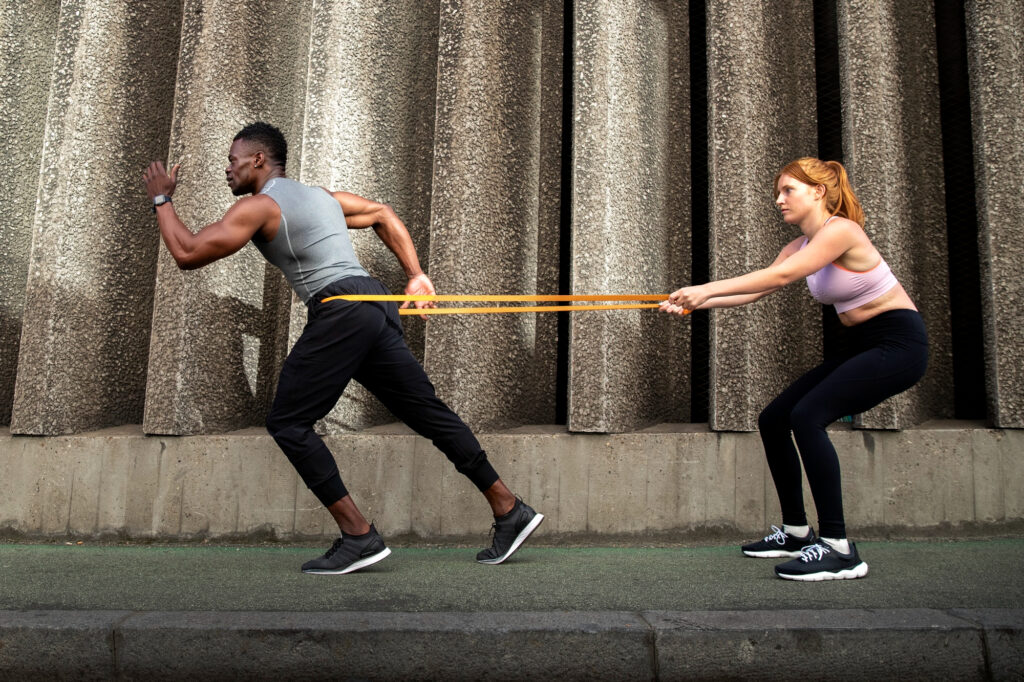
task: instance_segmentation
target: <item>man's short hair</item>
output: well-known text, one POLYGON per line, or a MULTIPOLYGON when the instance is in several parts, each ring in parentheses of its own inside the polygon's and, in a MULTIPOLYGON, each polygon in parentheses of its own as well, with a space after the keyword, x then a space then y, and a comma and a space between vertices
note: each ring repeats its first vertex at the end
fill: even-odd
POLYGON ((283 134, 277 127, 264 122, 258 121, 245 126, 233 137, 234 141, 243 140, 255 142, 261 145, 269 158, 284 170, 286 165, 287 155, 287 143, 283 134))

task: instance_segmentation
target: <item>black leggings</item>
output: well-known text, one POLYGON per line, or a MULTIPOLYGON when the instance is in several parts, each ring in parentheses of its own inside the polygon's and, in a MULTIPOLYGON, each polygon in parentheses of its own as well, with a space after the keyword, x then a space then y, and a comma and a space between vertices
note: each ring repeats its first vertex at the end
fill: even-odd
POLYGON ((273 405, 266 421, 267 428, 306 484, 325 507, 348 495, 331 452, 314 430, 314 424, 329 413, 352 378, 362 384, 398 418, 432 442, 447 458, 483 492, 499 478, 472 432, 452 410, 436 396, 434 387, 404 341, 396 304, 340 301, 320 302, 322 298, 342 294, 390 294, 383 285, 371 277, 348 277, 329 284, 308 302, 308 318, 304 330, 283 364, 273 405))
POLYGON ((784 525, 806 525, 800 463, 802 459, 818 515, 819 533, 823 537, 841 539, 846 537, 842 500, 839 459, 825 429, 827 425, 844 416, 862 413, 912 386, 925 374, 928 351, 927 334, 920 314, 912 310, 892 310, 847 329, 847 351, 806 373, 789 386, 762 411, 759 418, 759 428, 771 474, 779 497, 784 525))

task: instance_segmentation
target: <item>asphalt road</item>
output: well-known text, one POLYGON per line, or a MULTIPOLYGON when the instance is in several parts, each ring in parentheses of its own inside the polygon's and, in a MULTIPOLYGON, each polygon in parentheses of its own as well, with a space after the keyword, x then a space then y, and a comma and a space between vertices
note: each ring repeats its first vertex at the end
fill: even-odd
POLYGON ((665 548, 526 548, 502 566, 484 566, 473 561, 477 549, 396 548, 388 559, 362 572, 341 576, 312 576, 299 573, 300 563, 321 553, 326 547, 105 546, 0 544, 0 610, 259 611, 487 612, 514 611, 772 610, 776 609, 1023 608, 1024 604, 1024 539, 996 539, 980 541, 858 542, 861 555, 871 568, 867 579, 805 584, 776 579, 772 569, 777 560, 744 558, 735 547, 665 548))

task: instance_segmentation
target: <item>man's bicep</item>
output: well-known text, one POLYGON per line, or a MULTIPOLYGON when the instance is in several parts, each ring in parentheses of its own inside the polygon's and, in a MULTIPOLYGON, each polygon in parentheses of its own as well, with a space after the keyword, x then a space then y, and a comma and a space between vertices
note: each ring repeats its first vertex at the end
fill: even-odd
POLYGON ((254 206, 245 206, 240 202, 231 207, 222 219, 201 229, 195 236, 194 258, 198 267, 233 254, 242 248, 262 226, 266 217, 254 206))
POLYGON ((379 221, 381 204, 348 192, 331 192, 332 196, 338 201, 341 206, 346 219, 347 226, 354 229, 372 227, 379 221))

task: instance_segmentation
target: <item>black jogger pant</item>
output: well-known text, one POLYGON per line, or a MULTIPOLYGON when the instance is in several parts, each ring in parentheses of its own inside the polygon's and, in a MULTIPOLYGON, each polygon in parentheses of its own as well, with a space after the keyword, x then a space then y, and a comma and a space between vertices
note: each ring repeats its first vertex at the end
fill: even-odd
POLYGON ((332 453, 313 429, 315 423, 329 413, 352 378, 367 388, 398 418, 436 445, 458 469, 483 492, 499 478, 471 430, 435 394, 434 387, 404 341, 396 303, 333 301, 321 304, 321 298, 343 294, 390 294, 380 282, 370 277, 346 277, 325 287, 308 302, 308 319, 301 336, 285 360, 273 404, 266 421, 267 428, 308 487, 326 507, 347 495, 332 453))
POLYGON ((928 351, 927 334, 920 314, 912 310, 892 310, 848 329, 845 352, 809 371, 788 387, 764 409, 759 418, 759 428, 769 466, 780 500, 783 524, 806 525, 800 463, 802 459, 817 512, 820 536, 838 539, 846 538, 838 456, 825 430, 827 425, 844 416, 862 413, 912 386, 925 374, 928 351))

